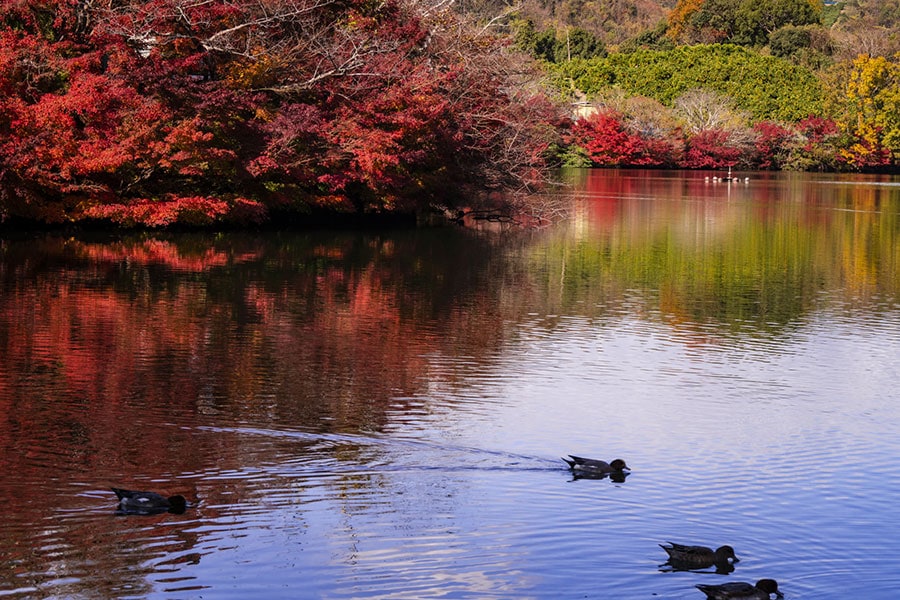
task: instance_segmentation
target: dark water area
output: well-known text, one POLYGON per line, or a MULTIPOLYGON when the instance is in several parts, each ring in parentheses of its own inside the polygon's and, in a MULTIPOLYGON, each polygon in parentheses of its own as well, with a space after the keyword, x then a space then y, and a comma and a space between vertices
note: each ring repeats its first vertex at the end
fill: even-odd
POLYGON ((895 514, 900 485, 900 179, 887 177, 749 173, 750 182, 722 183, 689 172, 577 171, 565 174, 571 187, 546 200, 569 207, 568 220, 544 230, 487 232, 468 229, 124 235, 6 234, 0 241, 0 495, 0 596, 15 598, 704 598, 694 584, 775 578, 787 599, 896 598, 900 583, 900 523, 895 514), (732 573, 668 571, 660 544, 666 541, 732 546, 740 560, 732 573), (184 513, 118 517, 112 486, 185 495, 194 505, 184 513), (569 453, 628 462, 633 472, 622 482, 573 478, 560 458, 569 453))

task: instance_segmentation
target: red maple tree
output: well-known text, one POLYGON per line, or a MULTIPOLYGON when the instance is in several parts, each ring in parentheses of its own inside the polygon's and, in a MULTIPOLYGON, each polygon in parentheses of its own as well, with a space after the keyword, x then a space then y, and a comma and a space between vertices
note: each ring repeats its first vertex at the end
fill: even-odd
POLYGON ((403 0, 374 4, 361 0, 232 0, 226 3, 154 0, 95 3, 82 0, 19 0, 0 7, 0 215, 51 221, 102 219, 149 226, 259 221, 281 213, 299 215, 320 208, 360 211, 420 211, 432 204, 448 204, 481 190, 507 189, 536 181, 545 170, 544 151, 554 139, 556 109, 533 87, 518 85, 529 73, 487 30, 475 28, 445 9, 403 0))
POLYGON ((623 115, 613 110, 599 110, 586 118, 577 120, 572 127, 568 141, 583 148, 594 165, 599 166, 663 166, 675 155, 674 148, 670 141, 662 139, 646 139, 638 133, 629 131, 624 124, 623 115))

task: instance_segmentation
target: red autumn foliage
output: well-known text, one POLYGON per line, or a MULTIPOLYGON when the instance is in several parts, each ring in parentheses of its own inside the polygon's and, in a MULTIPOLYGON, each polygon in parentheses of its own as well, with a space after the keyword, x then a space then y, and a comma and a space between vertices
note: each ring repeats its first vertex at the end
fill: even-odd
POLYGON ((527 75, 494 38, 445 10, 427 12, 412 0, 373 4, 362 0, 323 4, 313 0, 235 0, 229 3, 124 0, 116 3, 22 0, 0 7, 0 167, 0 219, 11 216, 56 221, 102 218, 124 223, 155 226, 231 221, 257 221, 277 213, 301 214, 317 207, 362 211, 418 211, 432 203, 453 204, 452 191, 461 196, 485 189, 502 189, 536 181, 545 169, 543 152, 554 139, 555 108, 512 80, 527 75))
MULTIPOLYGON (((873 170, 892 164, 892 153, 872 139, 866 139, 862 134, 852 135, 841 135, 840 129, 833 120, 816 117, 810 117, 798 123, 798 128, 804 140, 803 150, 807 152, 814 152, 823 146, 832 147, 836 162, 854 169, 863 170, 873 170)), ((880 131, 873 131, 873 138, 880 139, 880 131)))
POLYGON ((793 154, 798 157, 803 165, 822 170, 847 169, 847 159, 842 150, 850 144, 850 136, 842 135, 839 127, 835 121, 825 118, 810 116, 793 125, 797 135, 796 146, 793 150, 793 154))
POLYGON ((741 149, 728 145, 729 139, 729 132, 721 130, 705 130, 697 133, 687 140, 686 148, 680 164, 683 168, 694 169, 719 169, 736 165, 741 156, 741 149))
POLYGON ((842 132, 835 121, 819 117, 809 117, 796 123, 757 122, 752 128, 710 129, 687 135, 680 128, 664 132, 651 129, 652 135, 637 131, 622 114, 609 110, 604 110, 572 124, 565 142, 579 149, 572 156, 586 156, 594 166, 619 166, 626 167, 659 166, 693 169, 721 169, 738 165, 765 170, 816 170, 820 171, 879 170, 890 168, 893 163, 890 151, 874 141, 880 139, 880 132, 872 131, 868 138, 858 133, 854 135, 842 132))
POLYGON ((890 166, 893 162, 891 149, 886 148, 875 142, 861 137, 856 138, 850 148, 844 151, 843 156, 844 160, 850 165, 857 169, 864 170, 877 170, 881 168, 890 166))
POLYGON ((791 129, 782 125, 768 121, 763 121, 754 125, 753 129, 756 135, 755 146, 757 168, 764 170, 774 170, 781 169, 784 165, 796 135, 791 129))
POLYGON ((599 166, 657 166, 665 164, 671 150, 671 146, 662 140, 647 140, 637 133, 628 131, 625 127, 621 113, 610 110, 603 110, 595 113, 586 118, 578 120, 573 124, 569 138, 569 142, 582 147, 593 164, 599 166))
POLYGON ((824 144, 831 138, 839 134, 839 128, 836 122, 830 119, 814 116, 810 116, 798 122, 796 126, 798 132, 805 138, 806 149, 812 150, 814 146, 824 144))

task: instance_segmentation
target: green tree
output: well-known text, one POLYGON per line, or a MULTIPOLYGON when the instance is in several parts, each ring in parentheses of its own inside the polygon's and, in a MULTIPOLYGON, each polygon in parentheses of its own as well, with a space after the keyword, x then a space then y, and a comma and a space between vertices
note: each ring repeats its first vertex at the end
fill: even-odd
POLYGON ((746 45, 764 45, 772 32, 786 25, 805 25, 819 22, 822 6, 820 0, 680 0, 670 15, 669 25, 672 37, 683 43, 700 43, 725 42, 746 45))
POLYGON ((742 0, 737 15, 737 22, 736 41, 754 45, 762 45, 767 43, 770 35, 778 29, 787 25, 793 25, 798 26, 818 23, 820 14, 808 0, 742 0))
POLYGON ((811 31, 807 28, 799 27, 792 25, 787 25, 778 29, 771 34, 769 40, 769 45, 773 55, 781 57, 789 57, 795 54, 801 49, 810 47, 812 40, 811 31))
POLYGON ((577 58, 584 58, 601 57, 606 55, 606 50, 600 39, 595 35, 583 29, 576 28, 571 30, 567 30, 560 36, 556 40, 554 56, 556 62, 560 62, 577 58))
POLYGON ((661 21, 652 29, 647 30, 628 40, 619 46, 619 51, 624 53, 633 52, 640 50, 670 50, 674 48, 674 44, 668 34, 668 26, 665 21, 661 21))
POLYGON ((572 61, 558 65, 553 70, 556 85, 565 90, 574 87, 592 97, 616 87, 629 95, 641 95, 655 99, 667 106, 672 106, 675 99, 691 89, 703 88, 732 99, 736 108, 749 112, 753 122, 765 119, 792 122, 822 111, 823 85, 811 71, 786 59, 768 56, 734 45, 699 45, 695 46, 680 46, 670 51, 641 50, 631 53, 615 53, 603 58, 572 61))
POLYGON ((513 22, 514 38, 516 47, 530 54, 536 58, 553 63, 563 62, 571 59, 601 57, 606 55, 606 50, 601 40, 592 33, 580 28, 567 28, 559 34, 552 30, 538 31, 531 19, 521 19, 513 22))

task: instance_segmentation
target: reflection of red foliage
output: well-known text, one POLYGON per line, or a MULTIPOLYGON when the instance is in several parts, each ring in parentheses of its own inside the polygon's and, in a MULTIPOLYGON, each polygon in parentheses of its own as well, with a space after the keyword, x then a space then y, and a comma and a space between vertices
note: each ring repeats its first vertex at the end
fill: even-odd
MULTIPOLYGON (((392 239, 374 241, 363 250, 372 254, 367 263, 356 245, 336 242, 308 247, 311 268, 296 268, 293 249, 264 250, 253 242, 243 250, 234 240, 223 249, 189 239, 180 245, 162 239, 96 244, 74 240, 52 241, 39 251, 70 259, 63 272, 39 273, 23 278, 23 287, 0 299, 0 330, 14 333, 0 338, 0 354, 9 358, 0 370, 0 389, 15 389, 18 378, 39 373, 51 379, 68 396, 82 399, 93 421, 107 424, 91 434, 104 437, 115 420, 135 418, 131 411, 171 405, 185 411, 197 410, 201 387, 222 387, 221 396, 241 405, 233 409, 250 415, 259 401, 268 415, 269 392, 260 393, 260 386, 271 386, 252 373, 275 366, 286 378, 288 406, 308 395, 312 404, 348 384, 356 390, 354 398, 376 403, 392 399, 399 388, 412 395, 438 346, 447 336, 429 329, 431 321, 410 317, 408 311, 419 302, 398 279, 411 253, 392 239), (293 254, 278 278, 270 278, 256 267, 289 260, 281 252, 293 254), (219 268, 229 269, 227 276, 219 276, 219 268), (335 372, 347 373, 347 384, 335 372), (386 381, 385 371, 397 375, 386 381)), ((483 343, 491 347, 502 333, 480 325, 470 315, 490 312, 467 305, 459 308, 447 307, 450 321, 472 320, 483 343)), ((376 427, 383 417, 381 409, 361 411, 336 405, 320 409, 339 413, 342 420, 376 427)), ((109 458, 130 448, 107 449, 109 458)), ((15 397, 14 391, 0 399, 15 397)))
MULTIPOLYGON (((275 278, 260 274, 268 269, 235 263, 261 259, 261 251, 239 250, 232 243, 224 250, 189 240, 181 249, 167 241, 103 244, 53 240, 37 249, 55 265, 46 272, 34 261, 23 261, 22 269, 41 269, 17 280, 14 292, 0 296, 0 407, 5 417, 0 424, 0 467, 18 477, 11 486, 18 493, 41 495, 16 497, 22 506, 59 509, 60 498, 48 497, 45 485, 23 488, 22 482, 62 469, 79 480, 100 487, 132 477, 161 481, 211 468, 234 469, 244 457, 223 434, 203 436, 194 425, 211 423, 204 410, 238 417, 245 422, 286 422, 319 430, 324 426, 346 431, 378 430, 400 397, 414 397, 429 377, 430 360, 449 336, 422 326, 427 320, 409 317, 405 288, 389 265, 395 250, 389 240, 381 253, 373 242, 373 261, 344 260, 349 252, 358 258, 359 247, 335 243, 319 248, 321 268, 296 269, 293 262, 275 278), (203 274, 217 265, 241 271, 240 275, 203 274)), ((451 322, 490 312, 477 301, 450 315, 451 322)), ((480 342, 492 346, 503 334, 478 322, 480 342)), ((32 524, 42 521, 26 508, 16 514, 32 524)), ((9 482, 0 486, 0 498, 8 500, 9 482)), ((65 503, 77 497, 67 486, 65 503)), ((281 249, 266 257, 279 260, 281 249)), ((89 500, 77 498, 81 509, 89 500)))
POLYGON ((173 243, 161 240, 151 239, 134 243, 92 244, 74 243, 74 249, 76 253, 98 263, 120 263, 124 261, 130 264, 141 265, 163 265, 180 272, 202 272, 212 268, 252 261, 258 258, 258 253, 251 251, 237 255, 232 252, 222 251, 207 247, 198 253, 186 253, 173 243))

